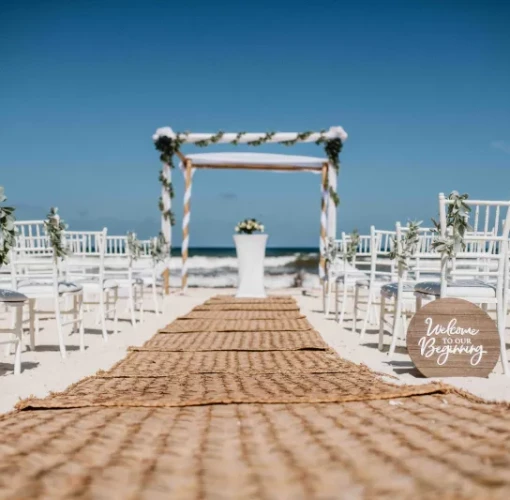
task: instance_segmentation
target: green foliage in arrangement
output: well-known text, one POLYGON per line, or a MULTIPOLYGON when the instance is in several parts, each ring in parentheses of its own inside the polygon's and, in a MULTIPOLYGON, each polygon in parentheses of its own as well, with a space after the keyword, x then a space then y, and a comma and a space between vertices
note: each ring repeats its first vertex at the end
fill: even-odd
POLYGON ((410 221, 407 225, 407 229, 405 232, 401 242, 400 249, 396 238, 393 238, 393 249, 389 254, 389 259, 396 260, 401 270, 407 270, 409 267, 409 259, 413 256, 416 251, 419 240, 419 232, 422 222, 410 221))
MULTIPOLYGON (((14 217, 15 207, 0 206, 0 267, 5 264, 9 264, 9 255, 10 249, 15 245, 16 231, 14 223, 15 221, 15 215, 14 217)), ((4 193, 4 188, 0 185, 0 203, 4 203, 7 199, 4 193)))
POLYGON ((242 234, 251 234, 258 231, 263 232, 264 230, 264 225, 259 222, 255 219, 246 219, 237 224, 235 231, 242 234))
POLYGON ((355 228, 351 234, 350 233, 350 238, 347 244, 346 248, 345 253, 347 260, 351 263, 353 262, 356 254, 360 239, 359 231, 355 228))
POLYGON ((326 238, 325 255, 325 259, 327 264, 330 264, 335 261, 336 258, 338 254, 338 246, 336 243, 335 239, 331 237, 326 238))
POLYGON ((157 238, 151 241, 150 251, 153 262, 156 263, 164 261, 167 256, 166 249, 167 244, 164 235, 160 232, 157 238))
POLYGON ((64 244, 63 233, 68 227, 58 214, 58 207, 51 207, 46 219, 44 222, 45 229, 51 246, 53 248, 55 259, 64 259, 69 253, 64 244))
POLYGON ((139 241, 136 237, 135 233, 131 232, 127 232, 127 244, 130 256, 131 259, 135 261, 139 259, 142 251, 142 247, 139 241))
POLYGON ((454 258, 458 250, 465 250, 466 246, 464 240, 465 232, 471 229, 468 223, 469 216, 471 209, 465 202, 469 197, 468 193, 460 195, 457 191, 452 191, 447 199, 454 202, 448 205, 446 219, 446 236, 440 235, 440 223, 433 219, 431 219, 435 227, 437 235, 432 243, 433 248, 438 252, 444 255, 449 259, 454 258))

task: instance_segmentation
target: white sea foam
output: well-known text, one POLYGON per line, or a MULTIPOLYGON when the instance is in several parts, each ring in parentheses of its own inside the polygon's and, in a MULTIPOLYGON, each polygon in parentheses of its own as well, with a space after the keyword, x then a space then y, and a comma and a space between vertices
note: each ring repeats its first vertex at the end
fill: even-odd
MULTIPOLYGON (((224 288, 237 286, 237 258, 232 256, 202 256, 198 255, 188 258, 188 285, 192 287, 211 287, 224 288)), ((319 280, 313 269, 308 268, 301 270, 297 259, 304 255, 296 253, 287 255, 266 257, 264 264, 265 270, 265 286, 269 289, 287 288, 295 286, 296 279, 299 273, 305 287, 315 287, 319 285, 319 280)), ((179 286, 180 278, 182 267, 181 257, 172 257, 170 264, 171 278, 171 286, 179 286)), ((317 258, 316 254, 306 253, 303 257, 312 259, 317 258)))

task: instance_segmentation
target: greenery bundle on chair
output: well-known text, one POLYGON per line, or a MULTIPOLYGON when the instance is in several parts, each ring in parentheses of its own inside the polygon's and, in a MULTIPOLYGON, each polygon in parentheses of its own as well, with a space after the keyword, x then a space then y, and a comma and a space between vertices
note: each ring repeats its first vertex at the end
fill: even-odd
MULTIPOLYGON (((0 267, 5 264, 8 264, 9 253, 11 248, 15 245, 16 230, 14 224, 15 220, 15 215, 14 217, 15 207, 0 206, 0 267)), ((4 203, 7 199, 4 193, 4 188, 0 185, 0 203, 4 203)))
POLYGON ((440 223, 433 219, 432 220, 437 232, 437 235, 432 244, 433 248, 440 253, 447 256, 450 259, 454 258, 456 253, 460 249, 465 250, 464 235, 470 228, 468 220, 471 209, 465 202, 469 197, 467 193, 461 195, 456 191, 452 191, 447 199, 454 202, 448 205, 446 217, 446 235, 442 236, 440 232, 440 223))
POLYGON ((54 251, 55 260, 64 259, 68 254, 68 252, 64 245, 63 238, 63 233, 68 227, 58 214, 58 208, 54 207, 51 207, 44 224, 49 240, 50 244, 54 251))

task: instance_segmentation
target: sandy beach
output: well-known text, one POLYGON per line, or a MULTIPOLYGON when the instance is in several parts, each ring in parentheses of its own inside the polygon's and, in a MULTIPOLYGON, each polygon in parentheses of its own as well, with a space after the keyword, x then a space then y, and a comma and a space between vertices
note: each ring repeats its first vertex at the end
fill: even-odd
MULTIPOLYGON (((140 346, 160 328, 188 312, 194 307, 213 295, 233 293, 230 289, 189 288, 185 295, 175 291, 165 299, 163 314, 157 316, 151 312, 145 313, 145 321, 133 329, 121 305, 120 333, 109 336, 108 342, 104 343, 98 330, 87 329, 85 337, 87 347, 85 352, 79 352, 78 334, 67 337, 68 358, 62 359, 57 347, 54 323, 50 321, 45 322, 38 338, 36 352, 25 350, 22 355, 23 371, 20 376, 13 376, 12 371, 13 356, 8 357, 4 355, 0 364, 1 373, 0 380, 0 412, 9 412, 19 400, 30 396, 43 397, 52 392, 57 392, 85 377, 95 374, 99 370, 107 370, 125 356, 129 346, 140 346)), ((343 357, 358 364, 364 364, 374 371, 388 375, 392 383, 421 384, 437 380, 468 391, 480 397, 494 401, 510 401, 510 378, 503 375, 499 362, 490 378, 458 378, 428 379, 420 376, 403 348, 397 350, 393 361, 389 363, 386 352, 377 350, 377 331, 368 329, 365 344, 359 345, 359 334, 351 331, 351 321, 347 320, 342 330, 332 317, 326 319, 321 309, 321 302, 318 291, 311 295, 304 295, 300 289, 284 289, 272 293, 294 296, 303 313, 328 344, 343 357)), ((151 310, 151 304, 147 301, 147 309, 151 310)), ((88 317, 88 326, 93 318, 88 317)))

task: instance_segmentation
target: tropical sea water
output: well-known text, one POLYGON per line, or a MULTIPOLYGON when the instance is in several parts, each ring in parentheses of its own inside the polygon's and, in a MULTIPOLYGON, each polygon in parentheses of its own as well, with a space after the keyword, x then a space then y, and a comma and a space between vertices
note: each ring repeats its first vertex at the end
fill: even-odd
MULTIPOLYGON (((285 288, 301 286, 306 287, 313 287, 319 285, 318 272, 319 253, 317 248, 301 247, 285 247, 280 248, 267 248, 265 262, 265 285, 268 289, 285 288)), ((237 286, 237 261, 235 248, 215 247, 189 248, 188 271, 188 284, 192 287, 205 287, 224 288, 237 286)), ((180 280, 182 265, 180 248, 173 248, 171 263, 171 287, 180 286, 180 280)))

